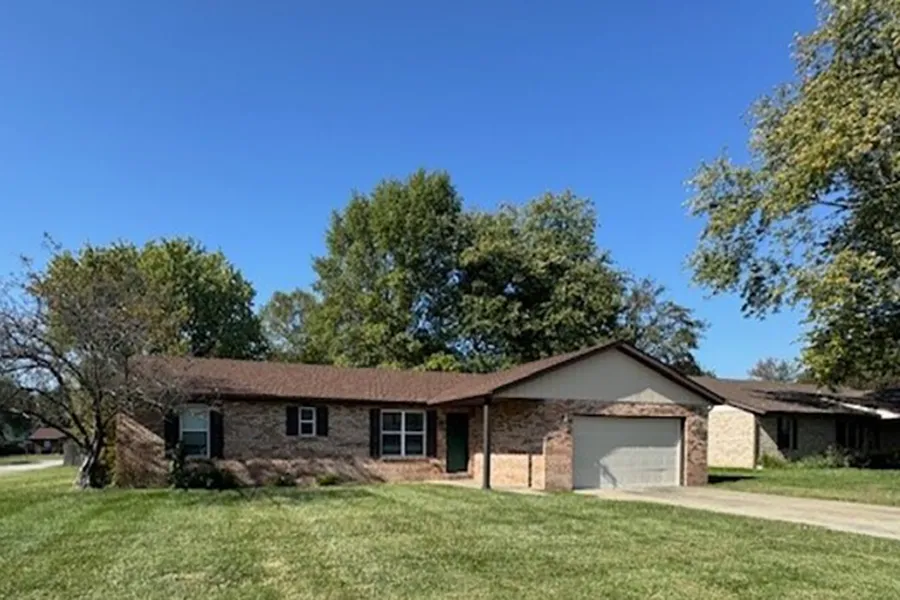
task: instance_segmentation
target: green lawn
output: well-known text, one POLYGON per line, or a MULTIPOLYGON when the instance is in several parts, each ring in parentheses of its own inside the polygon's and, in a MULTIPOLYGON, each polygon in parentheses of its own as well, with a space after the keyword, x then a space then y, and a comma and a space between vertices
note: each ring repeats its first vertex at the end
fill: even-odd
POLYGON ((0 598, 133 598, 137 599, 220 598, 718 598, 896 598, 900 543, 789 524, 744 519, 649 504, 621 503, 576 495, 523 496, 439 486, 409 485, 331 488, 308 491, 269 488, 248 496, 233 492, 118 491, 78 492, 70 488, 72 469, 60 468, 0 478, 0 598))
POLYGON ((0 456, 0 466, 5 465, 25 464, 50 460, 62 460, 62 454, 20 454, 16 455, 0 456))
POLYGON ((900 470, 825 469, 785 468, 781 469, 747 470, 733 470, 715 469, 711 470, 710 481, 718 487, 743 491, 839 500, 896 506, 900 506, 900 470))

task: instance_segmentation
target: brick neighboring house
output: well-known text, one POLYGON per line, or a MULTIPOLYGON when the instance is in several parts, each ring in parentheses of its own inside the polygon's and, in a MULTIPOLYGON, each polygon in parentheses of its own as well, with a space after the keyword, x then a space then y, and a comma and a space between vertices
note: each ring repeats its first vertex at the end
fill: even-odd
POLYGON ((900 450, 900 402, 883 394, 845 388, 833 390, 820 388, 815 385, 747 380, 730 380, 695 376, 694 381, 714 391, 725 400, 726 404, 714 407, 709 414, 708 465, 715 467, 754 468, 764 455, 792 459, 824 453, 830 446, 869 452, 900 450))
POLYGON ((153 360, 169 369, 194 399, 177 414, 121 415, 117 421, 116 448, 117 481, 122 485, 147 486, 163 484, 168 468, 167 451, 180 441, 192 456, 212 458, 250 483, 260 483, 282 471, 300 477, 334 473, 346 478, 367 481, 409 481, 468 476, 490 484, 553 490, 640 485, 701 485, 707 482, 707 412, 722 400, 718 395, 625 343, 616 342, 538 361, 492 374, 462 374, 209 359, 163 358, 153 360))

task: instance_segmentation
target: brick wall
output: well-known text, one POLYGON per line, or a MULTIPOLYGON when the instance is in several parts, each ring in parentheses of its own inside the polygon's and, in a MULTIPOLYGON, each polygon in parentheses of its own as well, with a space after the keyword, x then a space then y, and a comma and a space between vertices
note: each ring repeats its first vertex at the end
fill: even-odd
POLYGON ((253 461, 257 469, 261 469, 266 459, 280 461, 272 464, 283 469, 288 461, 292 470, 300 477, 324 473, 335 473, 350 479, 368 481, 423 480, 439 478, 444 475, 446 419, 444 411, 437 411, 437 457, 417 459, 371 459, 370 454, 370 405, 329 404, 329 429, 327 437, 310 437, 290 436, 286 434, 286 403, 250 400, 245 401, 229 401, 223 405, 224 443, 224 458, 231 461, 253 461))
MULTIPOLYGON (((372 405, 329 404, 329 429, 327 437, 288 436, 286 432, 286 403, 256 400, 213 402, 223 414, 223 457, 221 465, 235 472, 246 484, 265 483, 280 474, 290 474, 303 481, 325 473, 334 473, 346 479, 365 481, 410 481, 434 479, 445 476, 446 433, 445 412, 437 411, 437 458, 374 459, 370 456, 369 437, 369 412, 372 405)), ((117 480, 123 487, 138 487, 165 485, 169 462, 164 458, 163 418, 159 415, 143 415, 139 418, 122 416, 117 423, 117 480)))
MULTIPOLYGON (((684 481, 686 485, 701 485, 707 483, 707 443, 706 408, 673 404, 605 403, 581 400, 495 400, 491 407, 492 447, 491 480, 496 485, 526 486, 530 482, 532 487, 553 490, 572 489, 572 457, 573 448, 571 426, 573 415, 636 417, 672 417, 684 419, 684 481), (536 473, 536 468, 543 463, 543 477, 536 473), (535 460, 535 456, 542 456, 543 460, 535 460)), ((478 481, 482 475, 482 414, 480 409, 474 413, 471 440, 472 450, 471 472, 478 481)))
POLYGON ((756 464, 756 417, 753 413, 731 406, 724 405, 715 407, 709 412, 708 425, 708 464, 712 467, 754 468, 756 464))
POLYGON ((830 446, 836 445, 836 420, 834 416, 826 415, 797 415, 797 448, 793 450, 779 450, 777 443, 777 416, 762 416, 758 418, 759 428, 759 456, 769 455, 792 459, 822 453, 830 446))

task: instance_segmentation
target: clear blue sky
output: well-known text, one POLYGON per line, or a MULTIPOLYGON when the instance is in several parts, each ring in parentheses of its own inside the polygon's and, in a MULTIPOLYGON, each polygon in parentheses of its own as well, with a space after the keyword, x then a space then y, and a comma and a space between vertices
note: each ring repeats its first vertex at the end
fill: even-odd
POLYGON ((501 201, 521 202, 544 191, 568 188, 595 200, 601 220, 597 238, 621 267, 655 278, 712 325, 698 357, 721 376, 741 376, 758 356, 796 356, 799 316, 789 312, 761 322, 742 319, 739 298, 710 298, 692 285, 683 265, 701 227, 685 215, 686 180, 699 162, 726 147, 743 158, 748 134, 743 116, 752 100, 792 75, 789 49, 794 33, 814 27, 813 0, 571 2, 67 2, 32 0, 0 5, 0 273, 10 272, 19 253, 39 255, 43 231, 68 246, 125 239, 141 243, 159 236, 189 235, 225 252, 254 283, 263 301, 275 290, 310 285, 312 256, 321 253, 329 212, 344 205, 352 188, 367 190, 383 176, 402 176, 419 167, 447 169, 470 206, 491 207, 501 201))

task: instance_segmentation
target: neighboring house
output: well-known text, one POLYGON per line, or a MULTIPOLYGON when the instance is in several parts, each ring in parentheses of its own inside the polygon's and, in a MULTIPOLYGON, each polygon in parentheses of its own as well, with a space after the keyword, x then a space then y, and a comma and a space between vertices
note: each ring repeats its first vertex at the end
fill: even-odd
POLYGON ((28 438, 26 451, 34 453, 58 454, 63 452, 63 447, 67 437, 63 432, 51 427, 40 427, 33 432, 28 438))
POLYGON ((407 481, 470 476, 485 485, 517 486, 551 490, 646 485, 699 485, 707 482, 707 412, 722 400, 713 392, 625 343, 616 342, 542 360, 495 373, 482 375, 206 359, 156 358, 152 368, 166 368, 194 400, 176 415, 121 415, 117 427, 116 467, 118 484, 140 486, 163 484, 168 468, 165 451, 180 442, 190 456, 211 458, 251 482, 261 482, 282 468, 296 477, 334 473, 343 477, 368 481, 407 481))
POLYGON ((830 446, 869 452, 900 450, 900 404, 870 392, 850 389, 826 390, 813 385, 750 380, 735 380, 695 377, 695 381, 712 390, 726 400, 727 404, 714 407, 709 414, 708 462, 713 467, 755 468, 765 455, 790 459, 824 453, 830 446))

